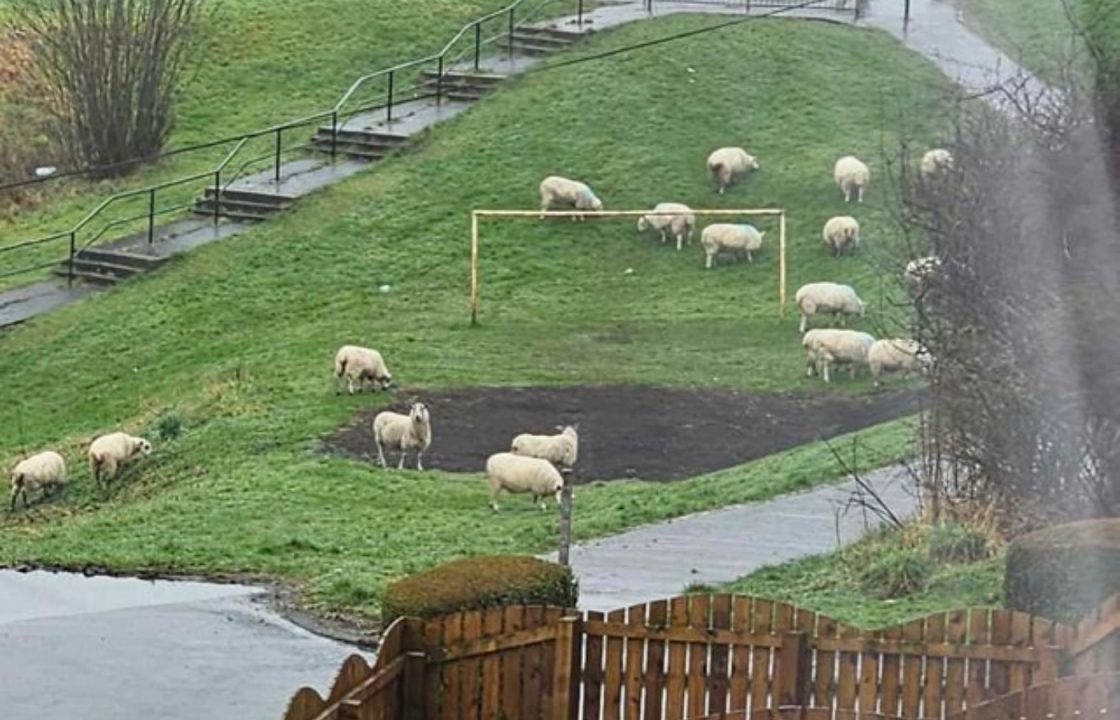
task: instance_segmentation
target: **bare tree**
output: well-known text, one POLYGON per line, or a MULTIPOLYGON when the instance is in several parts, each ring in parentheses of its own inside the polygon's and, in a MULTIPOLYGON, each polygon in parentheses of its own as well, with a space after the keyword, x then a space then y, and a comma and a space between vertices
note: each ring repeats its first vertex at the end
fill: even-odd
MULTIPOLYGON (((18 0, 15 22, 34 37, 38 62, 35 66, 52 95, 60 138, 75 165, 111 166, 129 159, 157 155, 173 127, 173 101, 191 38, 191 33, 202 0, 18 0)), ((126 163, 103 174, 121 173, 134 165, 126 163)))

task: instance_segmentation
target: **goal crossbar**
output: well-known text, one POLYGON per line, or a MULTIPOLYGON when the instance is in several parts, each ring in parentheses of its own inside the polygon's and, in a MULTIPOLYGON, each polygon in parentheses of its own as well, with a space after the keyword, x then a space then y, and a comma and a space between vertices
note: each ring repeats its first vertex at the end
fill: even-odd
MULTIPOLYGON (((564 210, 474 209, 471 214, 470 325, 477 325, 477 317, 480 304, 479 271, 480 257, 479 220, 490 218, 533 218, 542 219, 548 217, 591 218, 598 217, 677 216, 680 211, 654 211, 649 209, 633 210, 600 210, 596 211, 564 210)), ((716 216, 777 217, 779 226, 779 261, 778 265, 779 283, 779 317, 785 317, 786 293, 786 210, 779 208, 747 209, 690 209, 693 216, 716 216)))

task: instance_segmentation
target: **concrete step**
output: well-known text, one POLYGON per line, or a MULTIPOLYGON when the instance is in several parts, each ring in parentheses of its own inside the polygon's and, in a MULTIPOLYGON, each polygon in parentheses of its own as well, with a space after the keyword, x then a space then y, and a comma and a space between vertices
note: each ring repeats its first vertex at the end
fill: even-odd
POLYGON ((126 267, 139 272, 153 269, 163 264, 167 258, 154 257, 114 250, 96 249, 90 249, 80 250, 74 259, 85 262, 96 263, 103 263, 109 265, 126 267))
MULTIPOLYGON (((296 201, 295 197, 273 193, 234 189, 222 189, 220 195, 222 203, 242 203, 272 208, 276 210, 286 209, 296 201)), ((203 200, 214 200, 214 188, 206 188, 203 200)))
POLYGON ((508 39, 503 38, 500 42, 501 47, 507 49, 512 48, 513 51, 524 55, 537 56, 549 55, 563 48, 542 44, 521 39, 514 37, 511 44, 508 39))
POLYGON ((514 35, 518 34, 537 37, 548 38, 570 44, 579 40, 586 36, 588 33, 580 32, 575 32, 558 28, 522 26, 514 29, 514 35))
MULTIPOLYGON (((356 143, 371 147, 381 147, 391 149, 410 139, 407 135, 370 130, 338 129, 335 134, 336 143, 356 143)), ((312 139, 313 142, 322 142, 331 143, 331 126, 320 126, 312 139)))
POLYGON ((514 30, 513 39, 517 41, 559 49, 569 47, 574 41, 575 37, 566 37, 560 36, 549 31, 540 31, 532 29, 519 28, 514 30))
MULTIPOLYGON (((240 202, 227 202, 224 198, 218 205, 217 214, 221 217, 242 221, 264 221, 280 210, 272 206, 240 202)), ((215 204, 212 199, 197 200, 192 212, 201 215, 213 216, 215 212, 215 204)))
MULTIPOLYGON (((484 87, 494 87, 508 77, 501 74, 452 71, 445 71, 442 77, 442 84, 446 86, 454 84, 484 87)), ((434 85, 438 74, 436 70, 425 70, 422 75, 425 83, 434 85)))
MULTIPOLYGON (((124 278, 91 270, 81 269, 75 265, 73 273, 73 278, 99 285, 113 285, 124 278)), ((70 273, 67 266, 64 264, 54 269, 54 275, 64 277, 70 277, 70 273)))
MULTIPOLYGON (((335 144, 334 151, 338 154, 361 159, 373 161, 383 159, 391 152, 391 148, 365 146, 359 143, 348 143, 340 142, 335 144)), ((329 139, 325 141, 316 138, 312 143, 313 148, 324 153, 330 153, 332 149, 329 139)))

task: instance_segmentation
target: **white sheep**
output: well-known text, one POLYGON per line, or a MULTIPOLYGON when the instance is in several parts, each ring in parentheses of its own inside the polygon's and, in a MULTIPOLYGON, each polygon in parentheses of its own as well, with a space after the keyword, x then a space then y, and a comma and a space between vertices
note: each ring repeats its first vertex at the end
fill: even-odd
POLYGON ((717 185, 719 194, 723 194, 725 189, 740 179, 750 171, 761 169, 757 159, 740 147, 723 147, 712 152, 707 158, 707 168, 710 180, 717 185))
POLYGON ((700 242, 705 252, 705 268, 710 270, 714 257, 723 251, 730 254, 745 254, 749 263, 753 261, 753 253, 760 251, 765 233, 757 230, 754 226, 747 224, 714 223, 705 227, 701 234, 700 242))
POLYGON ((876 388, 880 385, 880 377, 886 373, 901 372, 907 375, 913 372, 924 374, 928 373, 932 359, 928 351, 916 340, 900 338, 877 340, 868 351, 868 363, 876 388))
POLYGON ((412 403, 408 416, 385 410, 376 416, 373 423, 373 432, 380 465, 384 468, 386 464, 383 448, 400 449, 398 469, 403 469, 407 451, 414 448, 417 452, 417 470, 423 471, 422 456, 431 444, 432 436, 430 413, 424 404, 418 401, 412 403))
POLYGON ((831 368, 836 365, 848 365, 853 378, 859 366, 867 364, 869 352, 876 340, 870 335, 863 332, 839 329, 818 329, 809 332, 803 340, 807 355, 807 364, 815 367, 826 383, 831 379, 831 368))
POLYGON ((953 157, 949 150, 938 148, 927 151, 923 156, 919 165, 919 171, 922 179, 929 180, 933 178, 944 171, 950 170, 953 165, 953 157))
POLYGON ((334 361, 334 374, 336 378, 336 394, 341 394, 344 378, 349 394, 353 394, 356 380, 360 391, 364 389, 366 382, 370 380, 374 389, 386 389, 392 384, 392 377, 382 356, 377 350, 353 345, 344 345, 337 351, 334 361))
POLYGON ((862 202, 864 192, 870 183, 870 172, 867 166, 854 156, 846 156, 839 159, 834 166, 834 180, 843 192, 845 197, 845 202, 851 202, 852 193, 856 193, 858 202, 862 202))
POLYGON ((513 454, 543 459, 566 468, 574 467, 578 454, 578 428, 574 426, 563 426, 560 433, 553 435, 536 435, 524 433, 516 436, 511 443, 511 450, 513 454))
POLYGON ((652 229, 659 232, 662 243, 666 243, 669 233, 675 238, 678 251, 682 249, 682 242, 691 243, 695 222, 695 216, 690 207, 684 204, 667 202, 656 205, 651 213, 640 217, 637 223, 637 228, 640 233, 652 229))
POLYGON ((820 314, 840 315, 842 323, 850 315, 864 317, 865 305, 851 286, 830 282, 817 282, 804 285, 795 293, 795 302, 801 313, 799 332, 805 333, 809 317, 820 314))
POLYGON ((66 481, 66 470, 65 463, 61 455, 53 451, 44 451, 20 461, 12 470, 10 476, 11 493, 10 502, 11 511, 15 510, 17 498, 22 496, 25 509, 29 505, 27 495, 29 490, 42 489, 46 495, 53 495, 66 481))
POLYGON ((942 261, 936 256, 928 256, 910 261, 904 271, 904 278, 908 291, 912 297, 917 297, 923 294, 936 279, 942 269, 942 261))
POLYGON ((491 492, 490 505, 494 511, 498 511, 497 495, 503 489, 511 493, 531 493, 535 505, 540 499, 540 508, 545 509, 543 498, 548 495, 554 495, 559 506, 564 482, 563 476, 552 463, 543 459, 503 452, 489 456, 486 465, 486 472, 491 492))
POLYGON ((115 432, 96 438, 91 444, 88 451, 89 467, 95 482, 99 487, 107 486, 108 481, 115 477, 120 467, 134 460, 141 455, 148 456, 153 448, 147 439, 122 432, 115 432))
POLYGON ((822 232, 822 238, 824 243, 831 251, 833 255, 842 254, 846 249, 858 247, 860 240, 859 236, 860 228, 858 221, 852 216, 834 216, 825 223, 822 232))
MULTIPOLYGON (((550 176, 542 180, 539 187, 541 203, 541 219, 545 219, 544 212, 558 207, 570 207, 578 210, 599 211, 603 209, 602 202, 587 184, 558 176, 550 176)), ((584 221, 584 215, 572 215, 572 220, 584 221)))

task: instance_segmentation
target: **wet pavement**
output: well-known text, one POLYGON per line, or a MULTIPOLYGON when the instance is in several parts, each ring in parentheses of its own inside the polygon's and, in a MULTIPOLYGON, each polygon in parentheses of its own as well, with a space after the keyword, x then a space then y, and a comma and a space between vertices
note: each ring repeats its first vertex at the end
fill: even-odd
POLYGON ((262 591, 247 586, 98 577, 40 572, 0 571, 0 716, 6 720, 31 720, 48 717, 114 720, 149 717, 164 720, 196 720, 200 718, 280 718, 292 693, 302 685, 329 688, 342 661, 356 649, 309 633, 274 614, 253 598, 262 591))
MULTIPOLYGON (((766 502, 740 505, 683 517, 668 522, 640 527, 625 533, 572 547, 570 561, 580 584, 580 609, 607 611, 680 595, 690 583, 717 584, 729 582, 761 568, 835 550, 839 543, 850 543, 878 524, 877 518, 854 509, 838 517, 837 511, 847 502, 856 486, 853 480, 843 484, 782 496, 766 502)), ((902 467, 890 467, 865 474, 864 478, 896 515, 907 517, 916 510, 916 500, 909 491, 908 472, 902 467)), ((555 553, 545 557, 555 561, 555 553)))

